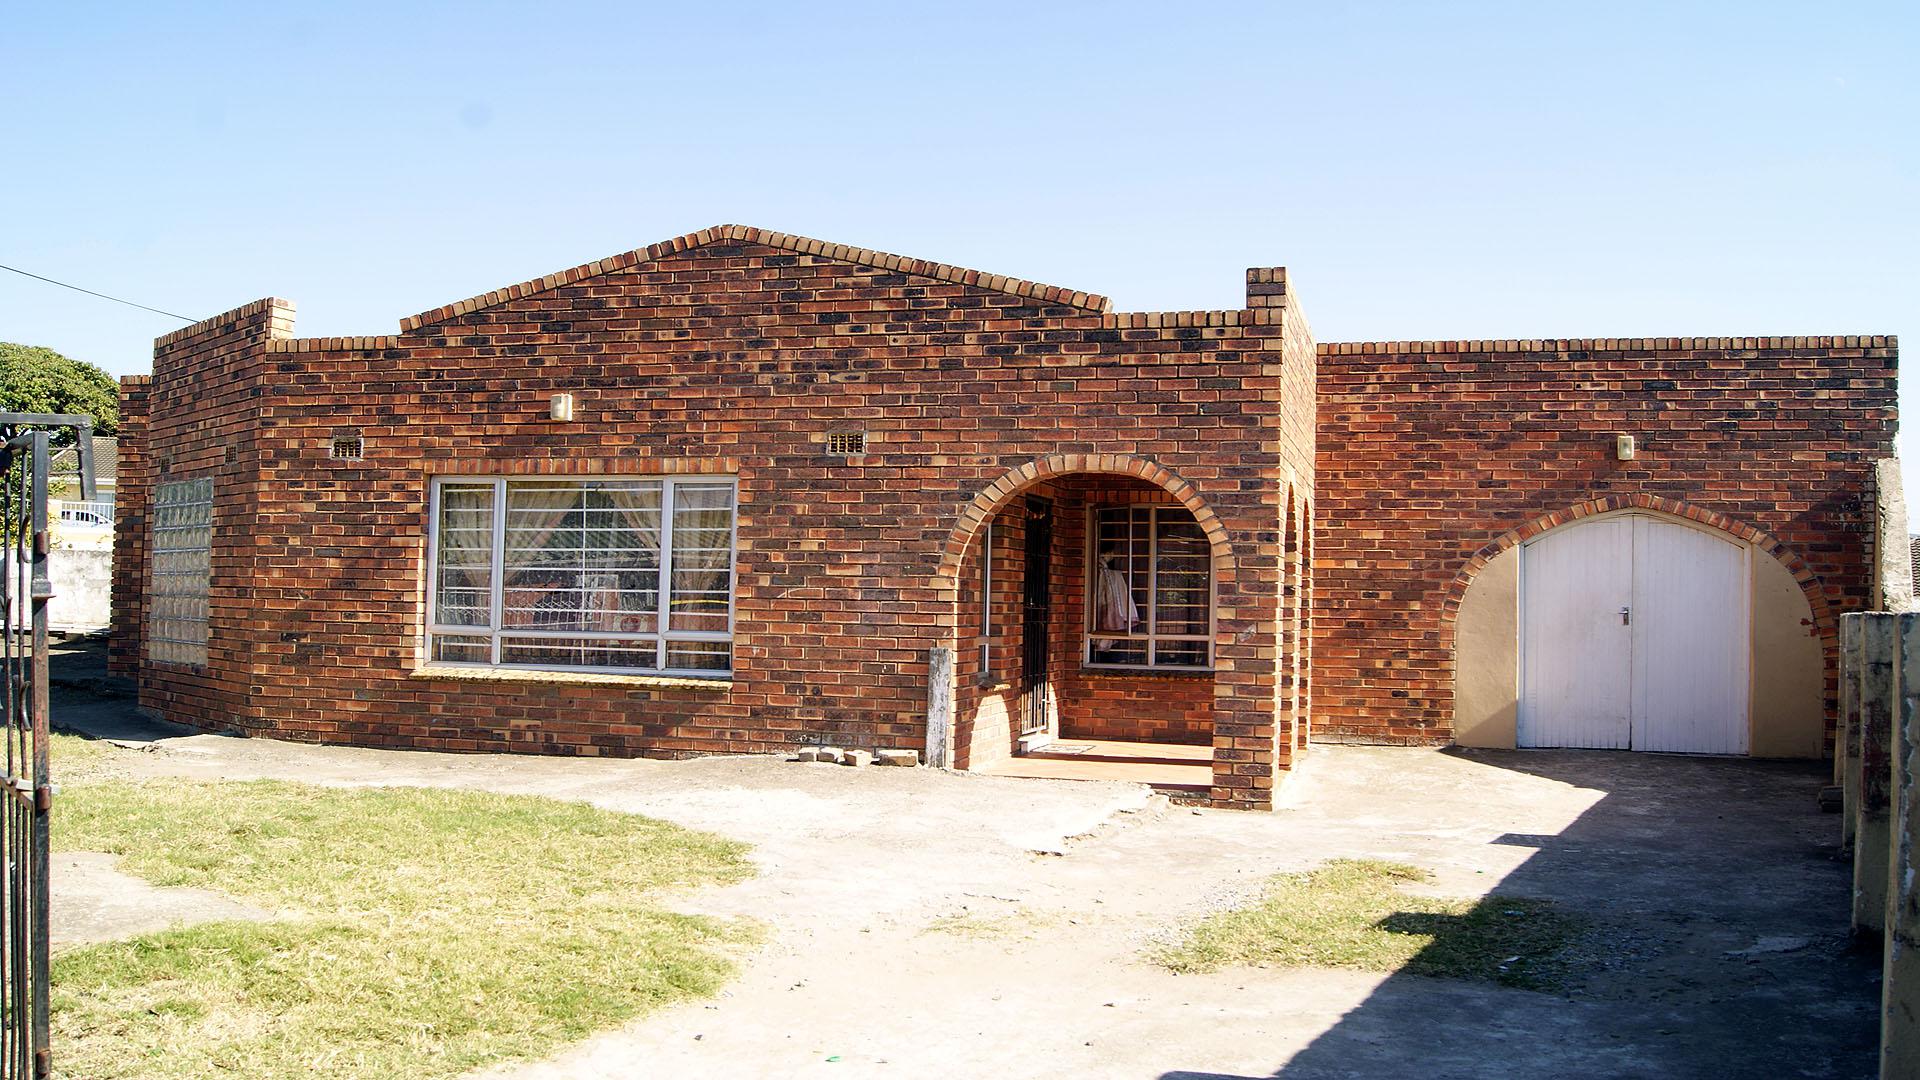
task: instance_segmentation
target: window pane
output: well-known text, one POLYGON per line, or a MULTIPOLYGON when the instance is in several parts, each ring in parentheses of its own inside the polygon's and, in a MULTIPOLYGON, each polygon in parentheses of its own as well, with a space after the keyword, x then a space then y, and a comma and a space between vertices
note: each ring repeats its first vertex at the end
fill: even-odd
POLYGON ((1163 508, 1156 515, 1157 522, 1155 587, 1156 591, 1155 634, 1205 634, 1208 629, 1210 543, 1189 512, 1179 509, 1163 508))
POLYGON ((660 481, 533 481, 509 483, 507 495, 503 627, 649 634, 658 628, 660 481))
POLYGON ((731 484, 683 483, 675 486, 672 531, 672 564, 669 630, 726 632, 733 585, 732 531, 734 522, 733 489, 731 484))
POLYGON ((546 638, 514 636, 502 638, 501 661, 505 664, 520 664, 559 668, 615 668, 649 670, 657 667, 657 647, 654 641, 580 638, 546 638))
POLYGON ((731 645, 726 642, 669 642, 667 650, 667 667, 671 669, 701 671, 728 671, 731 666, 731 645))
POLYGON ((1206 643, 1198 641, 1171 641, 1163 639, 1156 641, 1154 651, 1154 666, 1206 667, 1206 643))
POLYGON ((446 484, 440 488, 441 506, 436 535, 435 621, 441 625, 486 627, 491 624, 494 485, 446 484))
POLYGON ((1204 667, 1210 662, 1211 574, 1211 543, 1190 512, 1179 506, 1139 506, 1097 508, 1093 518, 1094 565, 1089 568, 1089 663, 1148 666, 1204 667), (1197 639, 1171 642, 1170 636, 1197 639))
POLYGON ((1090 643, 1089 662, 1097 664, 1116 664, 1145 665, 1148 661, 1148 645, 1144 639, 1105 638, 1093 638, 1090 643))
POLYGON ((436 635, 433 639, 432 660, 439 662, 475 664, 491 664, 491 639, 487 637, 436 635))
POLYGON ((1095 565, 1090 575, 1094 596, 1090 629, 1101 632, 1125 634, 1143 630, 1146 610, 1144 585, 1136 583, 1135 566, 1144 566, 1145 546, 1137 542, 1133 532, 1133 511, 1129 508, 1111 508, 1097 511, 1095 525, 1095 565))
MULTIPOLYGON (((542 668, 656 671, 661 667, 660 618, 664 606, 678 632, 727 632, 733 584, 734 485, 695 478, 672 486, 673 516, 664 513, 670 483, 654 478, 540 478, 504 482, 455 481, 443 484, 435 534, 435 624, 457 630, 429 636, 429 659, 443 663, 491 663, 496 647, 501 664, 542 668), (663 581, 663 543, 671 542, 676 563, 671 582, 663 581), (671 586, 672 603, 663 605, 662 589, 671 586)), ((669 665, 688 672, 726 673, 732 667, 730 641, 672 642, 669 665)))
POLYGON ((1129 549, 1127 572, 1140 622, 1133 628, 1136 633, 1145 633, 1147 629, 1144 621, 1150 609, 1151 562, 1151 510, 1147 507, 1134 507, 1127 511, 1127 530, 1129 549))

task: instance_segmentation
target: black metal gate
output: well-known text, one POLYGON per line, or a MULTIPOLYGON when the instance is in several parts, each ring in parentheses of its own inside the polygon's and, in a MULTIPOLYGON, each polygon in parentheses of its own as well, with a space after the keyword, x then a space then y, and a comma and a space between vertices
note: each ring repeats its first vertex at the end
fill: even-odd
POLYGON ((1022 700, 1021 736, 1042 735, 1048 731, 1050 704, 1048 669, 1049 647, 1048 635, 1051 609, 1050 577, 1052 538, 1052 503, 1044 498, 1031 497, 1026 500, 1021 680, 1022 700))
POLYGON ((4 983, 0 1032, 0 1080, 43 1080, 50 1075, 49 1026, 49 822, 52 794, 49 765, 48 603, 53 593, 47 562, 49 552, 48 491, 51 428, 77 428, 81 498, 94 500, 90 417, 0 412, 0 439, 4 440, 0 517, 13 556, 0 579, 0 609, 6 618, 0 672, 4 677, 5 739, 4 811, 0 811, 0 848, 4 849, 5 867, 0 882, 0 982, 4 983))

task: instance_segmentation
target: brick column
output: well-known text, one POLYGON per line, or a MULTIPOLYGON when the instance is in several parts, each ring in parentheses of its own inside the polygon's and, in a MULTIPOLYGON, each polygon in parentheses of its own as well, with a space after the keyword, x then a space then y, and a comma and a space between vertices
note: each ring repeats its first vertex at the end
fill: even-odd
POLYGON ((1292 764, 1292 737, 1281 696, 1281 600, 1284 568, 1283 539, 1273 534, 1235 534, 1232 579, 1217 582, 1218 611, 1215 656, 1214 753, 1211 801, 1214 806, 1238 809, 1271 809, 1280 773, 1292 764))
POLYGON ((110 595, 109 674, 137 678, 144 618, 144 585, 146 577, 146 510, 152 490, 151 461, 147 445, 147 407, 151 376, 124 376, 119 383, 118 467, 115 497, 115 530, 110 595))

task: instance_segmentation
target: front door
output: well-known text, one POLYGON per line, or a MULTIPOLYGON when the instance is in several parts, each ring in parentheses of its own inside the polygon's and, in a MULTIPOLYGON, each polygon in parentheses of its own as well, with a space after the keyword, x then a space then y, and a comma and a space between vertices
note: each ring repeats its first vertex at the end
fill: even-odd
POLYGON ((1052 538, 1052 506, 1049 500, 1030 496, 1025 503, 1025 548, 1020 686, 1021 694, 1021 749, 1029 749, 1046 741, 1052 736, 1052 714, 1048 673, 1050 609, 1050 574, 1052 538))
POLYGON ((1673 752, 1737 754, 1747 751, 1749 630, 1747 557, 1744 548, 1701 530, 1648 516, 1627 515, 1549 530, 1522 549, 1520 615, 1521 687, 1518 745, 1533 747, 1623 748, 1673 752))

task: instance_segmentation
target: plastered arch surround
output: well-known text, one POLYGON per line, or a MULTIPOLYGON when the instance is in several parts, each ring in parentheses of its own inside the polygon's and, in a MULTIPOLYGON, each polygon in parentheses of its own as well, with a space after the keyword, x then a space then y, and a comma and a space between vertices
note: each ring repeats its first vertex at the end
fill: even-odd
MULTIPOLYGON (((1638 514, 1702 530, 1748 550, 1751 627, 1749 754, 1757 757, 1818 758, 1823 754, 1825 662, 1821 627, 1796 574, 1776 556, 1763 534, 1741 536, 1692 515, 1682 516, 1641 506, 1574 517, 1552 528, 1574 528, 1599 518, 1638 514)), ((1519 577, 1523 542, 1512 542, 1487 555, 1460 592, 1454 620, 1454 739, 1459 745, 1494 748, 1516 747, 1520 677, 1519 620, 1519 577)), ((1529 530, 1527 541, 1548 530, 1529 530)))

